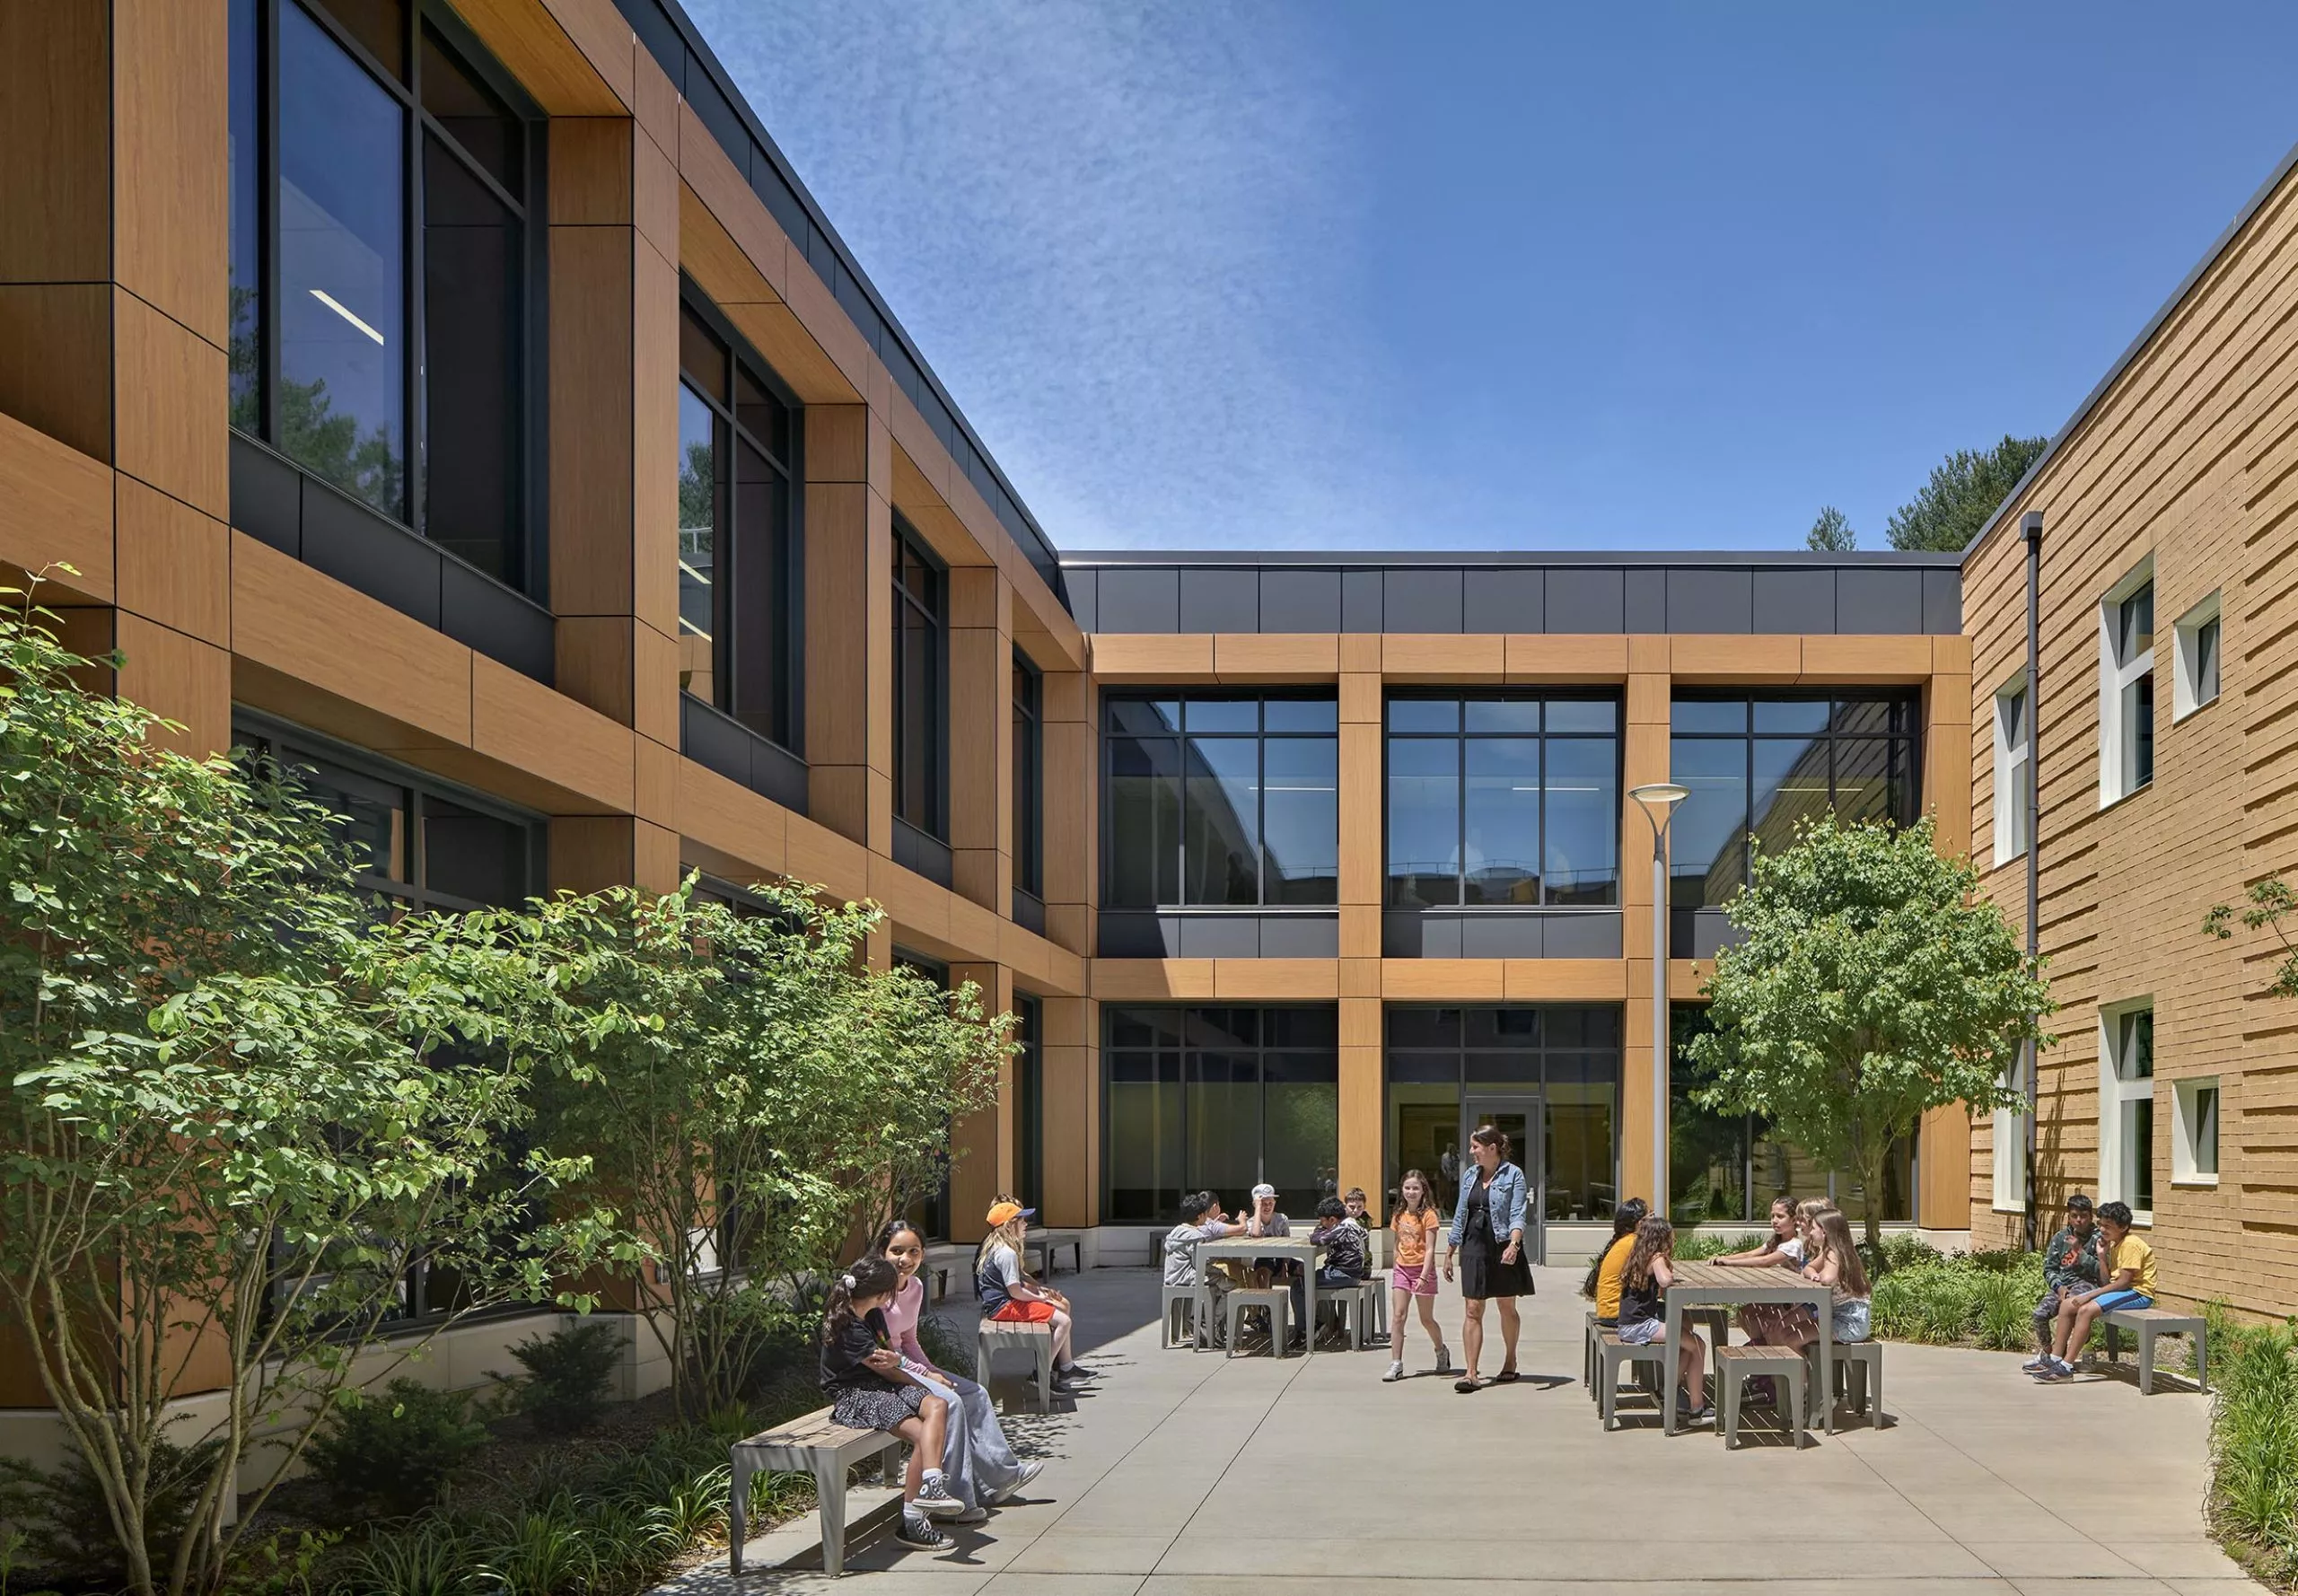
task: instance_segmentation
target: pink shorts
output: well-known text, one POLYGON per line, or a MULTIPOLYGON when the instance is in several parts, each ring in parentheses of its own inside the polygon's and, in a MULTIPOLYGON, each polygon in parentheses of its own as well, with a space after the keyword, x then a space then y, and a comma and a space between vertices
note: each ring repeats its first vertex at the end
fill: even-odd
POLYGON ((1433 1260, 1419 1266, 1393 1265, 1391 1270, 1391 1288, 1411 1295, 1432 1297, 1437 1295, 1437 1268, 1433 1260))

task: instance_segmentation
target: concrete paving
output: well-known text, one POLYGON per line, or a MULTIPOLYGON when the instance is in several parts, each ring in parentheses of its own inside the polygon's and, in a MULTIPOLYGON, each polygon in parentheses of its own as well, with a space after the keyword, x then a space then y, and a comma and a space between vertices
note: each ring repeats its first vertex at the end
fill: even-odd
MULTIPOLYGON (((2126 1376, 2039 1387, 2017 1372, 2020 1355, 1893 1345, 1887 1354, 1890 1425, 1878 1431, 1859 1419, 1798 1452, 1776 1427, 1731 1454, 1710 1425, 1664 1437, 1651 1406, 1623 1407, 1624 1428, 1605 1435, 1580 1384, 1578 1270, 1544 1269, 1528 1309, 1519 1383, 1462 1396, 1433 1374, 1384 1385, 1385 1349, 1281 1360, 1160 1349, 1156 1276, 1145 1269, 1093 1271, 1072 1285, 1091 1364, 1106 1375, 1073 1411, 1008 1421, 1017 1449, 1049 1461, 1029 1496, 978 1526, 952 1527, 953 1548, 934 1556, 900 1548, 881 1527, 864 1538, 840 1582, 821 1574, 810 1521, 753 1544, 738 1585, 719 1569, 689 1574, 671 1587, 686 1596, 846 1591, 852 1596, 1294 1596, 1461 1589, 1463 1595, 1781 1589, 1803 1596, 2214 1596, 2260 1590, 2207 1539, 2202 1520, 2208 1399, 2177 1390, 2142 1399, 2126 1376)), ((1448 1295, 1439 1311, 1458 1360, 1459 1304, 1448 1295)), ((1407 1366, 1427 1370, 1431 1353, 1415 1325, 1407 1366)))

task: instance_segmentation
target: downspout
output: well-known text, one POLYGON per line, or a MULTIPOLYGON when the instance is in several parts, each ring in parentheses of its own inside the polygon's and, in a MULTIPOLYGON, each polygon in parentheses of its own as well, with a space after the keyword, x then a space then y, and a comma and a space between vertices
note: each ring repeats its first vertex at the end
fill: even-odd
MULTIPOLYGON (((2027 759, 2029 780, 2025 818, 2027 829, 2025 921, 2027 954, 2031 962, 2039 953, 2039 914, 2040 830, 2039 822, 2039 583, 2043 515, 2030 510, 2022 519, 2027 553, 2027 759)), ((2024 1127, 2025 1166, 2022 1243, 2030 1253, 2038 1248, 2039 1058, 2032 1039, 2022 1045, 2027 1106, 2024 1127)))

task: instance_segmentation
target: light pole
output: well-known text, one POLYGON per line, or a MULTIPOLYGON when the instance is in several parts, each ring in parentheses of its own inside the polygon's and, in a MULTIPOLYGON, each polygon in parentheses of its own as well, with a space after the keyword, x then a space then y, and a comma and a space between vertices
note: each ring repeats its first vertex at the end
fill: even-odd
POLYGON ((1652 1213, 1663 1215, 1668 1213, 1668 1129, 1670 1032, 1668 1005, 1666 837, 1675 808, 1689 796, 1688 789, 1675 783, 1643 783, 1630 790, 1629 796, 1640 805, 1652 826, 1653 837, 1652 911, 1653 932, 1653 1189, 1652 1213))

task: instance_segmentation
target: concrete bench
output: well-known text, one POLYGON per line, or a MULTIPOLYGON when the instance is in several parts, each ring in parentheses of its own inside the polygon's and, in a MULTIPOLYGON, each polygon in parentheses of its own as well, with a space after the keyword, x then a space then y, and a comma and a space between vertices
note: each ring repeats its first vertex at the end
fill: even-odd
POLYGON ((1607 1434, 1615 1428, 1620 1365, 1651 1363, 1657 1372, 1651 1386, 1662 1404, 1671 1401, 1675 1353, 1672 1346, 1663 1344, 1630 1344, 1621 1341, 1616 1329, 1596 1327, 1594 1351, 1597 1362, 1597 1395, 1602 1428, 1607 1434))
POLYGON ((831 1575, 842 1574, 846 1532, 846 1486, 849 1470, 859 1462, 892 1454, 897 1464, 905 1443, 888 1432, 851 1428, 834 1423, 828 1407, 733 1444, 731 1449, 731 1486, 729 1507, 729 1553, 732 1575, 741 1575, 750 1480, 759 1471, 809 1472, 817 1483, 824 1568, 831 1575))
POLYGON ((2119 1331, 2128 1329, 2138 1337, 2138 1381, 2141 1395, 2151 1394, 2154 1371, 2154 1343, 2163 1334, 2189 1336, 2195 1351, 2197 1382, 2201 1390, 2207 1393, 2206 1320, 2198 1315, 2184 1315, 2161 1309, 2151 1309, 2108 1311, 2100 1317, 2105 1327, 2108 1362, 2112 1364, 2119 1354, 2119 1331))
POLYGON ((1727 1450, 1736 1447, 1746 1381, 1753 1377, 1774 1376, 1778 1394, 1789 1411, 1796 1447, 1800 1450, 1806 1443, 1806 1372, 1802 1355, 1796 1349, 1784 1346, 1718 1345, 1714 1348, 1715 1372, 1718 1403, 1722 1410, 1720 1429, 1727 1450))
POLYGON ((978 1330, 975 1379, 986 1388, 990 1385, 995 1354, 1001 1349, 1022 1349, 1033 1359, 1032 1374, 1039 1410, 1049 1412, 1054 1362, 1051 1326, 1047 1322, 1008 1322, 982 1319, 978 1330))

